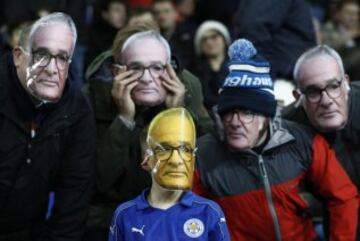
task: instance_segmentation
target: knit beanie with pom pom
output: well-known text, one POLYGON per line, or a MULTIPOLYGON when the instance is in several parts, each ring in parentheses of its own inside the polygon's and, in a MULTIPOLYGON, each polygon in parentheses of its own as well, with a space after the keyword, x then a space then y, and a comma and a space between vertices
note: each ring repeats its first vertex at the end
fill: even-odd
POLYGON ((259 55, 258 56, 257 51, 251 42, 245 39, 239 39, 232 43, 228 50, 228 54, 230 58, 228 65, 229 72, 220 90, 218 104, 218 112, 221 116, 232 110, 237 109, 250 110, 268 117, 275 117, 277 101, 276 102, 273 90, 273 82, 270 75, 270 64, 259 55))

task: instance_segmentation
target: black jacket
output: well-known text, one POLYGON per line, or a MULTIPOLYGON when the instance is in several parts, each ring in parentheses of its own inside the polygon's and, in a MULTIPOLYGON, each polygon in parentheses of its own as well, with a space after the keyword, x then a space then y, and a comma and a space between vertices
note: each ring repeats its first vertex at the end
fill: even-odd
POLYGON ((68 81, 63 96, 57 104, 46 104, 39 108, 35 108, 27 93, 21 85, 11 57, 1 58, 0 69, 0 240, 27 240, 77 241, 81 239, 93 185, 93 177, 95 150, 95 128, 93 115, 90 106, 81 92, 72 89, 68 81), (55 192, 55 203, 50 220, 44 221, 48 203, 48 194, 51 190, 55 192), (36 129, 36 133, 32 138, 31 129, 36 129))
POLYGON ((292 71, 297 58, 307 49, 316 44, 314 31, 309 4, 303 0, 284 0, 280 1, 274 0, 239 0, 238 9, 234 18, 234 38, 247 38, 254 44, 258 51, 262 55, 271 63, 271 74, 273 79, 280 78, 285 78, 292 79, 292 71))

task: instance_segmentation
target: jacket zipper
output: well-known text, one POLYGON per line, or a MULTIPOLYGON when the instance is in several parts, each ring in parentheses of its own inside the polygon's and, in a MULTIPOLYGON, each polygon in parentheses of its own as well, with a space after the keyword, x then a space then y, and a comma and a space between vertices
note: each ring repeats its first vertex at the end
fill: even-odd
POLYGON ((277 241, 281 241, 282 240, 281 236, 280 227, 278 219, 272 198, 271 187, 267 173, 262 155, 259 155, 258 161, 259 167, 263 182, 265 190, 267 200, 270 213, 273 223, 275 231, 276 239, 277 241))

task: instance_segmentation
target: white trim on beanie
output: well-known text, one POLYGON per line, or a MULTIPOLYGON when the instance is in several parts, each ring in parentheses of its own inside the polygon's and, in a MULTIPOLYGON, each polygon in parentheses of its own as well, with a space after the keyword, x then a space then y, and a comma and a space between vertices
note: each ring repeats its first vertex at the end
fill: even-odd
POLYGON ((235 65, 231 65, 227 68, 229 68, 229 71, 237 70, 242 71, 248 71, 250 72, 262 74, 269 73, 270 69, 270 67, 260 67, 248 64, 233 64, 235 65))
POLYGON ((230 34, 226 26, 220 22, 218 21, 213 20, 209 20, 204 22, 198 27, 198 28, 195 35, 194 42, 194 48, 197 55, 201 54, 200 46, 203 35, 209 30, 213 30, 218 32, 223 36, 225 40, 226 46, 229 46, 231 41, 230 34))

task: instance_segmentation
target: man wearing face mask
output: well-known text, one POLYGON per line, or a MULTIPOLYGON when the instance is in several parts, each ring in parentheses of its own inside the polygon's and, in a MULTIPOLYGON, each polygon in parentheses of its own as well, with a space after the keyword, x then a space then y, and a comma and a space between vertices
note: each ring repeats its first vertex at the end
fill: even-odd
POLYGON ((171 54, 169 44, 152 26, 143 24, 137 24, 126 28, 121 31, 114 43, 113 56, 103 60, 98 69, 89 80, 89 96, 92 101, 96 116, 98 146, 97 147, 97 191, 92 201, 84 241, 103 240, 108 236, 108 228, 111 221, 112 215, 118 204, 133 199, 141 193, 143 189, 150 186, 151 182, 148 173, 141 169, 142 154, 140 140, 152 118, 160 112, 168 108, 183 106, 191 113, 197 126, 198 133, 202 133, 210 119, 202 105, 201 87, 199 81, 186 70, 176 72, 170 63, 171 54))
POLYGON ((69 65, 73 54, 76 40, 76 31, 74 23, 70 17, 62 13, 53 13, 36 21, 29 30, 25 30, 21 38, 20 45, 14 48, 12 56, 3 56, 0 72, 0 212, 0 240, 13 241, 51 240, 55 241, 76 241, 81 239, 88 208, 92 187, 95 151, 95 134, 93 117, 91 109, 84 96, 78 91, 72 88, 68 74, 69 65), (50 218, 45 220, 48 201, 48 195, 51 190, 55 193, 55 204, 50 218))
MULTIPOLYGON (((326 139, 334 150, 338 159, 359 191, 360 183, 360 121, 359 122, 360 107, 359 103, 360 97, 360 81, 351 81, 344 69, 344 65, 340 56, 334 49, 326 45, 319 45, 303 53, 296 63, 294 71, 294 78, 298 88, 293 92, 294 96, 297 100, 295 103, 284 108, 283 113, 284 118, 289 119, 310 126, 317 132, 321 133, 326 139)), ((357 240, 360 240, 360 226, 358 223, 357 240)))
POLYGON ((241 241, 311 241, 316 239, 311 217, 308 214, 308 205, 300 194, 307 183, 313 193, 325 198, 330 216, 330 240, 355 240, 358 204, 357 191, 324 138, 293 122, 283 121, 276 114, 276 103, 273 92, 273 84, 269 74, 270 68, 269 63, 260 58, 252 44, 246 40, 238 40, 230 46, 229 53, 231 61, 229 65, 230 72, 223 84, 218 103, 218 136, 206 135, 199 140, 198 145, 197 165, 194 192, 210 197, 221 205, 226 216, 232 240, 241 241))
POLYGON ((146 155, 144 164, 151 173, 152 184, 150 189, 145 189, 141 195, 134 199, 120 205, 115 212, 112 223, 110 227, 109 240, 114 241, 139 240, 165 240, 180 241, 192 240, 223 241, 229 240, 225 219, 219 206, 214 202, 195 195, 189 190, 192 186, 195 154, 195 126, 191 116, 184 108, 172 108, 159 113, 150 123, 146 140, 146 155))

